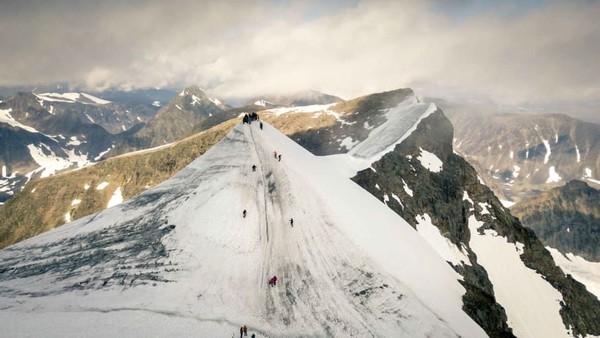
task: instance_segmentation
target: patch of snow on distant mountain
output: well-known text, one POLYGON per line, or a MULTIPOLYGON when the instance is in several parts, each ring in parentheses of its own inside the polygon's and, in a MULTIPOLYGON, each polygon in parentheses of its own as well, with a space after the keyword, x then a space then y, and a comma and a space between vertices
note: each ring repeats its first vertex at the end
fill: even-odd
POLYGON ((11 116, 12 108, 8 108, 10 109, 0 109, 0 123, 5 123, 15 127, 17 127, 33 133, 40 133, 35 129, 33 128, 23 124, 17 121, 11 116))
POLYGON ((72 206, 79 205, 81 202, 81 200, 79 199, 74 199, 71 203, 72 206))
POLYGON ((111 103, 111 101, 104 100, 89 94, 83 93, 81 93, 81 97, 82 96, 93 102, 97 104, 103 105, 111 103))
MULTIPOLYGON (((466 254, 452 243, 445 237, 444 237, 436 226, 432 224, 432 221, 429 215, 425 213, 425 214, 416 216, 417 226, 417 231, 438 254, 445 260, 455 265, 461 265, 465 264, 470 265, 470 262, 466 254)), ((462 279, 461 275, 457 274, 457 279, 462 279)))
POLYGON ((108 200, 107 208, 109 208, 117 205, 122 203, 123 202, 123 198, 121 190, 121 187, 118 187, 114 192, 109 201, 108 200))
POLYGON ((161 102, 157 100, 155 101, 153 101, 152 106, 159 107, 161 106, 161 102))
POLYGON ((513 167, 514 171, 513 169, 513 176, 514 178, 518 178, 521 168, 519 166, 515 165, 513 167))
POLYGON ((580 152, 577 145, 575 147, 576 153, 577 163, 580 163, 581 157, 580 152))
POLYGON ((64 216, 64 219, 66 223, 72 222, 71 221, 71 215, 69 210, 64 216))
POLYGON ((441 171, 443 167, 443 163, 436 155, 421 148, 420 149, 420 154, 417 158, 421 163, 421 165, 430 171, 433 172, 437 173, 441 171))
POLYGON ((546 152, 544 160, 544 164, 546 164, 548 163, 551 152, 551 148, 548 140, 543 140, 543 143, 546 149, 546 152))
POLYGON ((115 146, 111 146, 113 147, 107 149, 107 150, 104 151, 99 153, 98 156, 95 157, 94 160, 97 161, 101 160, 105 154, 106 154, 115 146))
POLYGON ((329 112, 329 108, 335 105, 336 103, 320 105, 313 105, 293 107, 288 107, 272 108, 268 110, 270 112, 276 115, 280 115, 288 113, 310 113, 314 112, 335 113, 330 111, 329 112))
POLYGON ((471 239, 469 244, 477 256, 479 263, 485 268, 494 287, 497 302, 505 308, 508 319, 507 324, 513 328, 513 333, 518 337, 570 337, 562 323, 562 319, 559 312, 561 308, 562 295, 538 274, 533 270, 526 267, 521 260, 519 248, 516 244, 507 242, 506 238, 500 236, 493 230, 485 230, 481 235, 478 230, 484 224, 471 215, 468 220, 471 239))
POLYGON ((600 262, 590 262, 579 256, 569 253, 564 255, 556 249, 549 247, 545 247, 551 254, 555 262, 565 273, 570 274, 578 281, 584 284, 588 290, 599 298, 600 298, 600 262))
POLYGON ((108 186, 109 184, 109 182, 105 181, 101 182, 96 188, 96 190, 102 190, 108 186))
POLYGON ((546 183, 553 183, 558 182, 562 180, 561 176, 556 172, 555 166, 551 166, 549 169, 549 175, 547 180, 546 183))
POLYGON ((68 145, 73 145, 78 146, 76 145, 81 145, 82 142, 78 140, 77 136, 72 136, 71 135, 70 140, 67 144, 68 145))
POLYGON ((42 143, 38 147, 33 144, 29 144, 27 147, 33 160, 43 169, 41 177, 46 177, 50 176, 54 174, 58 171, 66 169, 72 165, 72 162, 67 159, 58 156, 46 145, 42 143))
POLYGON ((219 99, 213 98, 209 98, 210 101, 214 104, 220 107, 223 107, 224 105, 219 99))
POLYGON ((259 106, 266 107, 267 104, 272 104, 272 103, 265 100, 258 100, 254 102, 254 105, 259 106))
POLYGON ((194 95, 192 95, 192 105, 196 106, 194 105, 201 103, 202 101, 200 98, 194 95))

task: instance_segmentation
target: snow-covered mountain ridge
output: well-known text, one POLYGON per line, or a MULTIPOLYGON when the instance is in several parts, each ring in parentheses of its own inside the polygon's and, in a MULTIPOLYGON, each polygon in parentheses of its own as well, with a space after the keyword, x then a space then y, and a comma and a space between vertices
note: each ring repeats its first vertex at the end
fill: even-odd
MULTIPOLYGON (((420 103, 412 93, 392 92, 378 94, 332 106, 324 107, 320 110, 296 108, 287 113, 271 116, 267 111, 260 114, 284 130, 307 149, 338 154, 332 157, 319 158, 330 168, 325 173, 337 171, 336 176, 353 177, 358 169, 366 169, 353 179, 418 230, 440 257, 452 264, 466 291, 462 298, 464 310, 491 336, 511 337, 513 332, 519 336, 565 336, 597 332, 596 323, 598 303, 581 286, 557 268, 550 255, 533 235, 521 226, 478 179, 474 170, 452 151, 452 126, 439 110, 426 103, 420 103), (514 276, 519 283, 511 286, 505 276, 514 276), (385 122, 396 117, 401 117, 391 126, 385 122), (374 147, 359 146, 368 139, 374 147), (374 149, 369 157, 361 149, 374 149), (494 248, 504 253, 500 255, 486 248, 494 248), (500 269, 495 267, 510 267, 509 273, 500 269), (381 142, 371 139, 377 135, 381 142)), ((286 163, 289 150, 284 151, 282 161, 286 163)), ((325 179, 318 179, 312 184, 324 184, 325 179)), ((395 243, 401 243, 403 239, 395 238, 395 243)), ((331 205, 328 201, 319 205, 331 205)), ((310 178, 315 173, 306 173, 310 178)))
POLYGON ((3 309, 0 316, 10 320, 7 333, 45 332, 49 334, 73 335, 82 326, 81 321, 94 320, 92 335, 101 336, 118 332, 134 333, 143 324, 142 334, 160 335, 167 331, 155 320, 168 313, 174 321, 169 331, 185 335, 193 332, 202 336, 229 335, 245 323, 260 336, 336 335, 415 336, 485 336, 484 332, 462 311, 462 289, 455 273, 407 223, 366 192, 320 160, 269 126, 261 130, 255 125, 239 125, 220 143, 173 178, 126 203, 0 251, 3 309), (270 274, 279 276, 278 286, 270 288, 266 283, 270 274), (272 157, 274 148, 284 155, 280 162, 272 157), (40 256, 27 258, 29 252, 41 250, 40 256), (33 315, 38 326, 25 325, 33 315), (63 311, 70 311, 69 320, 61 319, 63 311), (241 218, 241 209, 248 210, 248 217, 241 218), (289 226, 288 218, 294 218, 294 227, 289 226), (254 163, 259 167, 255 173, 250 168, 254 163), (397 245, 397 238, 403 238, 404 245, 397 245), (118 310, 120 320, 113 317, 118 310))

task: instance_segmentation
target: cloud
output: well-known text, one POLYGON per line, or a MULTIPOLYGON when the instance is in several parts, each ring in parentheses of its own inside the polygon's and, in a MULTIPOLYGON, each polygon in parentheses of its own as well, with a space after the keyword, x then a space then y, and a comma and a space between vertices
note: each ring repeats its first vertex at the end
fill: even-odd
POLYGON ((506 103, 597 100, 600 95, 600 65, 600 26, 595 23, 600 14, 600 2, 541 3, 533 8, 496 11, 492 5, 469 13, 470 1, 457 1, 466 10, 449 10, 438 2, 409 1, 397 2, 388 1, 338 2, 322 11, 316 1, 291 2, 239 1, 200 2, 194 1, 75 2, 66 0, 55 2, 18 2, 0 5, 0 43, 4 52, 0 54, 0 85, 11 85, 66 81, 92 89, 111 87, 123 88, 196 84, 224 97, 252 96, 258 93, 316 89, 349 98, 372 92, 410 86, 417 87, 421 94, 448 96, 485 96, 506 103))

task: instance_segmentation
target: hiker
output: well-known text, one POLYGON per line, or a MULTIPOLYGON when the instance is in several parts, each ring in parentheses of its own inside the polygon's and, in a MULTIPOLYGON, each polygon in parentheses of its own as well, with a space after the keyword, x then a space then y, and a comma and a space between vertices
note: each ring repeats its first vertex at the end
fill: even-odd
POLYGON ((256 170, 256 165, 252 165, 252 171, 255 172, 256 170))
POLYGON ((263 123, 261 122, 259 122, 259 126, 262 131, 263 128, 263 123))
POLYGON ((277 277, 275 276, 274 276, 270 279, 269 283, 272 287, 275 286, 276 286, 277 277))
POLYGON ((256 338, 256 335, 253 333, 251 336, 251 338, 256 338))
POLYGON ((247 213, 245 209, 243 211, 243 218, 245 218, 247 213))
POLYGON ((274 158, 277 159, 277 151, 275 150, 274 152, 273 150, 274 158))
POLYGON ((248 114, 244 114, 243 119, 243 124, 249 123, 249 119, 248 114))
POLYGON ((281 158, 282 156, 280 153, 278 156, 278 161, 281 162, 281 158))
POLYGON ((293 228, 293 218, 290 218, 290 223, 293 228))
POLYGON ((247 336, 247 327, 245 324, 243 327, 244 336, 247 336))
POLYGON ((243 327, 240 327, 240 338, 244 337, 243 336, 243 327))

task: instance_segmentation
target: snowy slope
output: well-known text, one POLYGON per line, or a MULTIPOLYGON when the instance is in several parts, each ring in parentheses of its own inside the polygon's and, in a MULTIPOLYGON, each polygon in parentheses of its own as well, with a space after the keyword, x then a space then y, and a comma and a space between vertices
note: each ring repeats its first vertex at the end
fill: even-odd
POLYGON ((46 335, 66 337, 85 336, 232 336, 244 323, 259 336, 377 336, 398 337, 452 336, 481 337, 486 335, 462 310, 463 287, 457 281, 458 276, 412 227, 378 200, 348 179, 328 160, 314 156, 268 125, 262 131, 255 125, 239 125, 222 141, 173 178, 130 201, 0 251, 0 319, 8 336, 46 335), (272 289, 267 284, 267 277, 278 275, 278 285, 272 289), (280 162, 273 158, 273 150, 283 155, 280 162), (243 209, 249 211, 246 218, 240 217, 243 209), (255 173, 249 168, 254 164, 259 167, 255 173), (288 223, 293 216, 294 228, 288 223))

